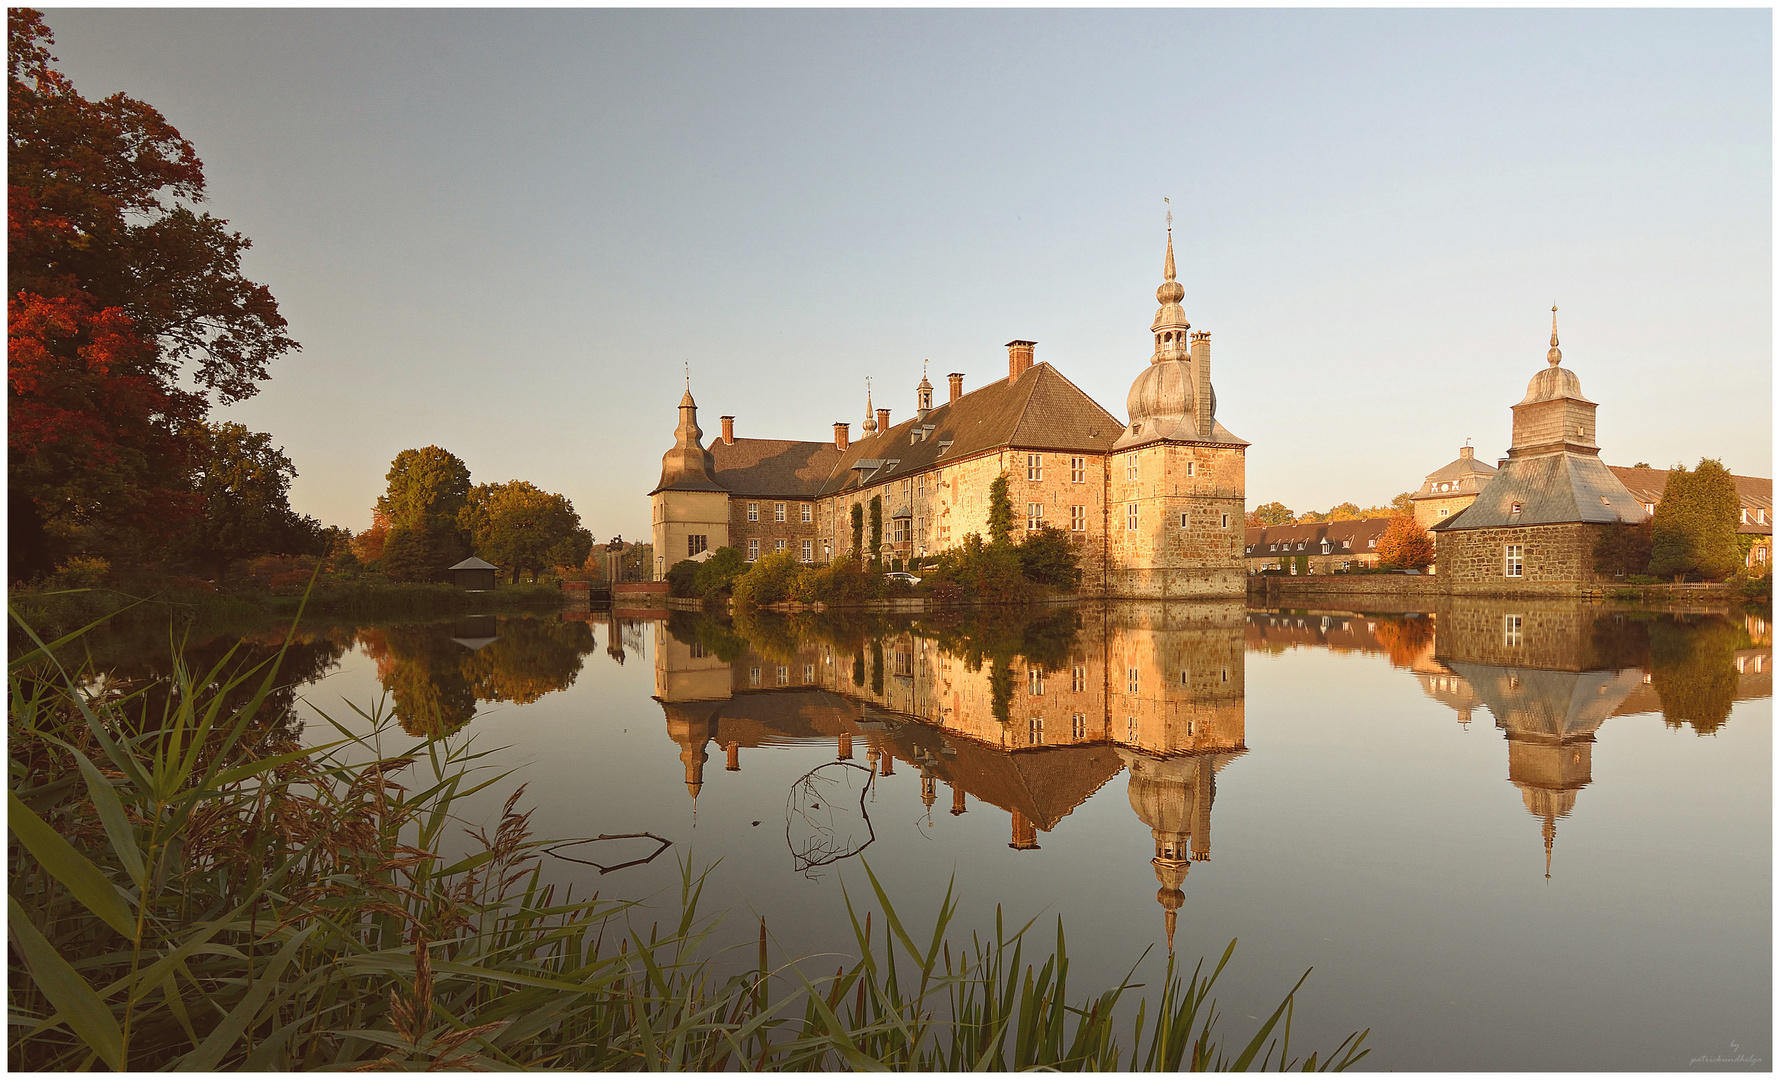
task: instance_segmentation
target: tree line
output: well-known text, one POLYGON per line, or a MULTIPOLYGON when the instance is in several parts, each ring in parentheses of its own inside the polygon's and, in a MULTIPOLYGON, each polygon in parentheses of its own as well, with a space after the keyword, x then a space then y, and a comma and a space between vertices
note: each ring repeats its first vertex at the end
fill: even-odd
POLYGON ((269 379, 273 362, 300 350, 269 288, 243 277, 240 260, 251 241, 202 209, 207 184, 197 150, 153 106, 122 93, 88 101, 54 65, 52 33, 37 10, 9 8, 8 105, 9 226, 8 497, 11 581, 82 587, 122 575, 138 580, 184 565, 224 582, 233 563, 271 556, 347 574, 369 567, 399 581, 430 581, 474 550, 514 578, 586 561, 592 542, 567 499, 521 480, 471 486, 464 462, 437 446, 402 452, 393 464, 371 528, 364 538, 292 510, 287 496, 297 470, 270 434, 211 417, 211 410, 250 398, 269 379))

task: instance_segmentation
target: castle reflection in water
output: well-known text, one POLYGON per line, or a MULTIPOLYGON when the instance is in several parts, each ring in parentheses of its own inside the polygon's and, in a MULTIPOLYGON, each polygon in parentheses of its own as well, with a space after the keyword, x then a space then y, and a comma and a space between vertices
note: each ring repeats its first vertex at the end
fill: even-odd
POLYGON ((1708 734, 1725 721, 1733 701, 1771 695, 1771 630, 1763 618, 1714 615, 1686 618, 1618 613, 1589 603, 1465 601, 1433 612, 1387 615, 1250 611, 1243 604, 1095 604, 1053 613, 1037 629, 1000 626, 973 634, 939 625, 848 633, 762 621, 734 631, 684 617, 654 625, 655 692, 694 800, 706 782, 713 750, 729 772, 742 769, 745 749, 776 744, 830 741, 838 761, 858 758, 882 777, 902 766, 919 772, 921 803, 955 815, 988 806, 1009 817, 1010 847, 1031 852, 1080 805, 1123 771, 1131 810, 1153 836, 1153 865, 1170 948, 1190 864, 1211 859, 1212 814, 1220 773, 1247 752, 1244 702, 1245 652, 1312 648, 1382 654, 1467 725, 1481 706, 1507 742, 1508 779, 1542 826, 1548 869, 1558 821, 1575 810, 1578 792, 1592 782, 1591 751, 1599 729, 1611 716, 1660 711, 1671 724, 1708 734))

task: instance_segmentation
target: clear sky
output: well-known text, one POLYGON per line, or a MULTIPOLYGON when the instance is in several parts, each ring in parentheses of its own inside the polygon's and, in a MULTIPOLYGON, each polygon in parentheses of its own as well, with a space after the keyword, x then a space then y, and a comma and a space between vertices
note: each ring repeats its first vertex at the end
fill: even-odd
POLYGON ((273 433, 299 469, 292 505, 329 523, 363 529, 395 453, 434 442, 463 457, 477 482, 522 478, 568 495, 596 536, 643 536, 687 361, 706 436, 731 412, 741 436, 828 440, 833 421, 861 419, 867 375, 895 422, 909 415, 924 358, 974 387, 1006 373, 1004 342, 1017 336, 1121 418, 1128 385, 1146 363, 1163 251, 1163 196, 1171 197, 1186 316, 1211 336, 1220 421, 1248 441, 1248 504, 1279 500, 1296 510, 1385 502, 1474 443, 1487 461, 1506 451, 1512 406, 1544 361, 1555 300, 1566 360, 1599 410, 1602 456, 1615 465, 1721 459, 1735 473, 1772 476, 1772 30, 1769 10, 1373 11, 183 11, 46 9, 61 67, 90 98, 122 90, 156 105, 196 146, 208 170, 211 210, 253 239, 246 272, 271 287, 303 348, 228 417, 273 433))

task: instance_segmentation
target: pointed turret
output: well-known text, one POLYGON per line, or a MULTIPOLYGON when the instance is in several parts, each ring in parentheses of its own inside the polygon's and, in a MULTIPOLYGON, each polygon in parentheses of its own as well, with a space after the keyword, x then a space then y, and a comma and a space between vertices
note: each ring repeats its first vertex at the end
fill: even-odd
POLYGON ((716 469, 714 458, 702 445, 702 433, 696 418, 697 406, 691 393, 688 380, 687 387, 678 406, 679 420, 676 430, 674 446, 664 454, 661 476, 657 486, 651 494, 665 490, 699 490, 718 491, 725 490, 714 480, 716 469))
POLYGON ((870 380, 868 378, 868 395, 865 416, 861 426, 862 432, 862 438, 867 438, 876 434, 878 426, 873 407, 870 384, 870 380))
POLYGON ((923 420, 932 409, 933 387, 928 378, 926 368, 926 364, 924 360, 922 381, 917 385, 917 403, 916 416, 917 420, 923 420))
POLYGON ((1550 348, 1548 352, 1548 364, 1554 368, 1560 365, 1562 357, 1559 347, 1559 342, 1557 326, 1557 307, 1555 303, 1552 309, 1552 331, 1550 348))

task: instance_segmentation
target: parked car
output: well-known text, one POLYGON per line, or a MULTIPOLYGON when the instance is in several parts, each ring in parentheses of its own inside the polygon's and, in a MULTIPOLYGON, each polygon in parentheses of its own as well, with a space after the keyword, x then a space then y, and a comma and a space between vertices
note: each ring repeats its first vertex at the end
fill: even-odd
POLYGON ((901 571, 888 572, 884 576, 886 581, 904 583, 912 586, 920 583, 922 579, 910 573, 901 571))

